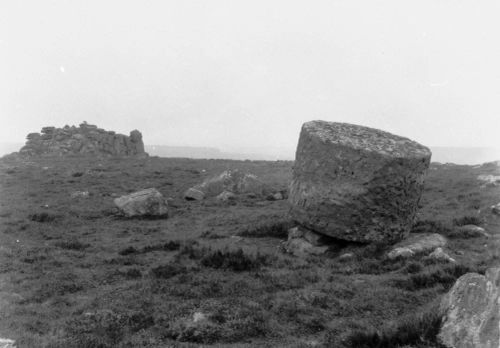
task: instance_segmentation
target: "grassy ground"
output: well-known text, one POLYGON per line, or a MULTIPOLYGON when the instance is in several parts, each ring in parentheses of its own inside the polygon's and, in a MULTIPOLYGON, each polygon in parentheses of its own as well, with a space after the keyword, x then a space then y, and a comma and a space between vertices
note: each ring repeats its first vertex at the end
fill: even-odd
POLYGON ((500 218, 491 214, 489 206, 500 201, 500 187, 481 187, 476 178, 479 174, 498 174, 499 168, 492 164, 477 167, 433 164, 428 176, 415 231, 438 232, 449 237, 448 253, 458 261, 456 265, 430 261, 420 256, 407 260, 388 261, 384 256, 388 246, 338 243, 324 256, 301 259, 283 253, 281 247, 291 222, 287 219, 287 202, 241 196, 235 202, 221 203, 211 199, 201 202, 185 202, 181 193, 205 178, 228 169, 238 169, 256 174, 275 191, 286 189, 291 176, 292 162, 264 162, 149 158, 140 160, 118 159, 44 158, 21 162, 4 158, 0 163, 0 336, 15 339, 19 347, 185 347, 203 345, 250 347, 258 346, 289 347, 438 347, 434 337, 440 324, 436 305, 458 276, 470 271, 481 272, 500 261, 500 218), (117 216, 112 202, 114 197, 153 186, 170 199, 171 213, 168 219, 124 219, 117 216), (454 227, 471 221, 482 224, 492 237, 460 235, 454 227), (70 197, 75 191, 89 191, 89 197, 70 197), (342 261, 337 257, 346 252, 354 253, 354 258, 342 261))

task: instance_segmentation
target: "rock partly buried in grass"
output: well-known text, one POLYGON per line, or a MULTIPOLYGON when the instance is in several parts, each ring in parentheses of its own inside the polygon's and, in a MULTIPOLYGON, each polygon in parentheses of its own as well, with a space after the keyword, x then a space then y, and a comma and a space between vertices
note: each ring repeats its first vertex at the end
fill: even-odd
POLYGON ((431 154, 429 149, 411 140, 376 129, 343 123, 334 123, 322 121, 313 121, 303 124, 297 149, 292 182, 290 188, 289 201, 291 205, 291 216, 299 224, 315 231, 340 239, 363 242, 395 242, 407 236, 412 226, 423 188, 424 176, 429 165, 431 154))
POLYGON ((453 235, 456 235, 462 238, 466 238, 485 237, 490 237, 490 236, 486 231, 484 228, 475 225, 469 224, 470 225, 466 225, 460 226, 455 228, 455 231, 453 235))
POLYGON ((487 269, 485 276, 474 273, 469 273, 462 276, 458 279, 448 294, 444 296, 441 302, 441 309, 444 314, 443 322, 438 337, 445 346, 450 347, 491 348, 500 346, 500 268, 487 269))
POLYGON ((414 233, 408 238, 394 245, 393 249, 388 253, 387 257, 390 259, 395 259, 399 257, 407 258, 422 253, 429 253, 440 247, 444 247, 447 243, 447 239, 443 236, 439 234, 435 233, 414 233))
POLYGON ((450 262, 451 263, 455 263, 456 261, 455 259, 450 256, 445 252, 443 250, 441 247, 437 247, 432 253, 428 255, 428 258, 440 261, 450 262))
POLYGON ((0 348, 16 348, 14 340, 4 338, 0 338, 0 348))
POLYGON ((167 215, 168 209, 166 201, 160 192, 153 188, 143 190, 114 199, 114 203, 124 216, 128 217, 163 217, 167 215))
POLYGON ((205 194, 201 191, 195 188, 190 188, 185 192, 184 197, 187 200, 202 200, 205 198, 205 194))
POLYGON ((223 191, 223 192, 219 194, 216 198, 218 200, 224 202, 235 199, 235 194, 229 191, 223 191))
POLYGON ((265 186, 254 174, 246 174, 236 170, 228 170, 215 177, 209 178, 202 183, 187 190, 184 195, 185 199, 190 200, 201 200, 210 197, 215 197, 226 191, 236 194, 245 193, 250 193, 258 195, 262 195, 265 190, 265 186))
POLYGON ((491 207, 492 211, 492 213, 497 214, 495 215, 500 215, 500 203, 497 204, 491 207))
POLYGON ((28 134, 25 146, 21 148, 19 154, 28 156, 49 155, 60 155, 83 154, 115 156, 147 156, 144 150, 144 146, 141 133, 136 130, 131 131, 129 136, 121 134, 117 134, 113 131, 107 131, 96 126, 84 122, 77 127, 73 126, 66 126, 62 128, 50 127, 46 127, 42 128, 41 133, 32 133, 28 134))
POLYGON ((309 255, 320 255, 325 253, 329 249, 328 245, 325 245, 325 239, 326 237, 300 227, 293 227, 288 232, 288 239, 283 246, 285 251, 289 253, 299 257, 303 257, 309 255))

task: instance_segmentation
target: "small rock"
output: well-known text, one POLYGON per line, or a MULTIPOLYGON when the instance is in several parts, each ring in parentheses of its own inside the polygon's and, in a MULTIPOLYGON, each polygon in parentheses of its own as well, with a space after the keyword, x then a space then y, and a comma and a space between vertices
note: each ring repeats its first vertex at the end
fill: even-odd
POLYGON ((204 313, 200 312, 195 312, 193 315, 193 321, 194 323, 208 319, 207 318, 207 317, 204 313))
POLYGON ((303 257, 309 255, 319 255, 323 254, 328 250, 328 246, 315 246, 306 240, 302 238, 294 238, 289 240, 284 244, 284 248, 286 252, 290 253, 298 257, 303 257))
POLYGON ((500 203, 497 204, 492 206, 491 208, 493 213, 497 215, 500 215, 500 203))
POLYGON ((288 230, 288 240, 295 238, 302 238, 306 240, 310 243, 315 246, 322 246, 326 244, 327 244, 327 237, 309 230, 305 228, 297 226, 288 230))
POLYGON ((203 200, 205 196, 205 194, 201 191, 197 189, 193 188, 190 188, 185 192, 184 197, 187 200, 203 200))
POLYGON ((341 261, 346 261, 351 260, 353 259, 355 255, 352 253, 345 253, 341 255, 340 255, 338 259, 341 261))
POLYGON ((392 251, 388 253, 388 258, 393 259, 397 257, 411 257, 415 254, 420 253, 432 252, 439 247, 444 247, 447 243, 446 238, 439 234, 433 233, 412 233, 410 237, 403 241, 395 245, 392 251))
POLYGON ((73 198, 88 198, 89 196, 89 192, 87 191, 76 191, 72 193, 70 197, 73 198))
POLYGON ((129 217, 140 216, 166 216, 168 212, 167 204, 161 193, 154 188, 150 188, 117 198, 114 201, 115 204, 125 216, 129 217))
POLYGON ((410 248, 406 247, 399 247, 394 249, 388 253, 387 257, 392 260, 398 258, 398 257, 405 258, 409 258, 414 256, 416 254, 410 248))
POLYGON ((486 232, 484 228, 475 225, 469 224, 471 225, 466 225, 460 226, 456 229, 459 233, 463 234, 468 237, 479 237, 483 236, 486 237, 490 237, 490 235, 486 232))
POLYGON ((444 252, 442 248, 438 247, 428 256, 429 258, 441 261, 445 261, 453 263, 457 262, 456 261, 456 260, 448 255, 448 254, 444 252))
POLYGON ((4 338, 0 338, 0 348, 16 348, 14 340, 4 338))
POLYGON ((226 201, 235 199, 235 194, 229 191, 224 191, 216 197, 217 200, 225 202, 226 201))

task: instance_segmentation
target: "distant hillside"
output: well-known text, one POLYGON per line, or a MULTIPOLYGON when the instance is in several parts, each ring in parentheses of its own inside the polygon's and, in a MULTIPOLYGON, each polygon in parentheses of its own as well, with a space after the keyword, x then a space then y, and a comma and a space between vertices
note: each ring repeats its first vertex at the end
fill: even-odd
MULTIPOLYGON (((254 160, 294 160, 295 149, 280 149, 282 150, 259 148, 224 152, 217 148, 207 147, 173 146, 161 145, 146 145, 144 150, 152 156, 203 159, 215 159, 254 160)), ((500 149, 481 147, 468 148, 464 147, 431 147, 433 162, 447 163, 466 164, 472 165, 487 162, 500 160, 500 149)), ((0 143, 0 156, 14 152, 19 150, 23 145, 22 143, 0 143)))
POLYGON ((467 164, 471 165, 500 160, 500 149, 491 148, 475 147, 468 148, 464 147, 431 147, 432 155, 432 162, 448 163, 463 164, 467 164))

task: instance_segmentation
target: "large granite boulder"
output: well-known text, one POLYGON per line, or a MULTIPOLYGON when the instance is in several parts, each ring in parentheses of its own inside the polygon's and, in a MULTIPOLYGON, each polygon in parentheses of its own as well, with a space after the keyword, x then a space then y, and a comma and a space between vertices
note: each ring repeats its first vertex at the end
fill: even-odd
POLYGON ((114 203, 123 214, 128 217, 139 217, 143 216, 148 217, 159 217, 166 216, 168 212, 168 208, 166 200, 163 197, 161 193, 154 188, 151 188, 143 190, 114 199, 114 203))
POLYGON ((376 129, 344 123, 334 123, 323 121, 312 121, 303 124, 297 149, 289 197, 291 217, 299 224, 314 231, 345 240, 364 242, 395 242, 407 236, 413 223, 423 188, 424 177, 430 161, 431 153, 429 149, 409 139, 376 129))
POLYGON ((144 151, 144 146, 141 133, 134 129, 129 136, 98 128, 97 126, 84 122, 77 127, 73 126, 66 126, 62 128, 48 127, 43 127, 41 133, 28 133, 26 145, 20 150, 20 154, 29 156, 48 155, 65 155, 84 154, 114 156, 148 156, 144 151))
POLYGON ((442 299, 441 308, 444 314, 443 323, 438 336, 441 343, 448 347, 461 348, 499 348, 500 342, 500 268, 493 268, 488 270, 484 276, 476 273, 468 273, 459 278, 446 296, 442 299))

